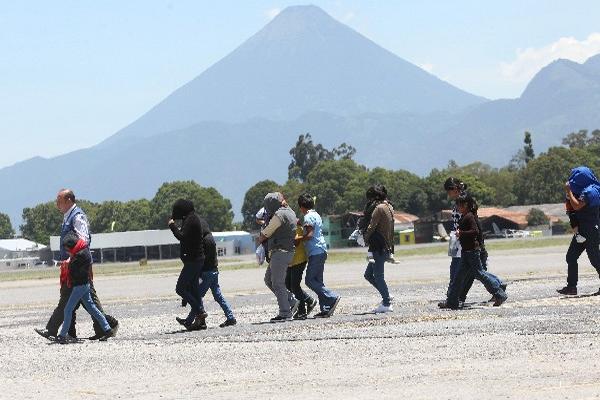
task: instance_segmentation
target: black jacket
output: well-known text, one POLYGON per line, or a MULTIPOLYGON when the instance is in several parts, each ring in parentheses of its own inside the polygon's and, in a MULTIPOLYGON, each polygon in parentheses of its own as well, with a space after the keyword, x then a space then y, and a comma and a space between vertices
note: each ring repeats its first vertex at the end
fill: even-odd
POLYGON ((72 285, 73 287, 88 284, 90 281, 90 271, 92 264, 92 260, 91 253, 87 247, 78 252, 72 256, 68 267, 72 285))
POLYGON ((218 265, 217 253, 216 248, 216 243, 213 236, 208 223, 204 218, 200 217, 199 218, 203 232, 204 255, 205 257, 204 265, 202 269, 204 271, 212 271, 217 269, 218 265))
POLYGON ((192 212, 183 219, 183 223, 180 230, 174 223, 169 225, 174 235, 180 242, 180 257, 182 261, 200 261, 204 262, 204 232, 203 232, 201 220, 196 213, 192 212))

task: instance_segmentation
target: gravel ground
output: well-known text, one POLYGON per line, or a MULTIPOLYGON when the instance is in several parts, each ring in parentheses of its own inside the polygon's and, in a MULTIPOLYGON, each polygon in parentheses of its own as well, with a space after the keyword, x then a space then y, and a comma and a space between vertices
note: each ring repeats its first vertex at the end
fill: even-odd
MULTIPOLYGON (((34 334, 33 327, 43 327, 58 298, 57 281, 4 282, 0 284, 0 358, 5 364, 0 373, 0 399, 149 398, 181 399, 185 398, 336 399, 370 398, 387 399, 585 399, 600 398, 600 343, 598 334, 600 297, 561 298, 553 290, 564 285, 564 248, 547 248, 534 250, 492 253, 491 270, 509 282, 509 302, 497 309, 484 302, 489 296, 477 282, 469 296, 470 308, 460 311, 437 310, 436 304, 446 290, 449 259, 443 256, 413 257, 387 267, 386 274, 395 298, 395 312, 381 316, 368 313, 379 301, 375 291, 362 278, 363 265, 356 263, 329 265, 326 270, 326 281, 343 297, 334 318, 273 324, 264 323, 277 312, 274 298, 262 285, 262 270, 224 271, 220 282, 240 324, 230 328, 218 328, 224 316, 212 299, 207 300, 209 330, 200 332, 181 332, 173 316, 185 314, 173 292, 175 275, 167 275, 97 279, 96 286, 107 310, 122 322, 118 337, 105 343, 89 342, 67 345, 53 344, 34 334)), ((600 282, 587 260, 582 261, 580 292, 593 293, 600 282)), ((90 317, 80 312, 79 336, 91 335, 90 317)))

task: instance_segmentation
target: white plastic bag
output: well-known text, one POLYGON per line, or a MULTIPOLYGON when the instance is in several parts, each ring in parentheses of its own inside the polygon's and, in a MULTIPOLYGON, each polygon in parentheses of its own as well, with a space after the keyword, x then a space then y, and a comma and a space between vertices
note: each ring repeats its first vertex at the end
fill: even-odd
POLYGON ((461 247, 460 242, 457 236, 456 235, 456 231, 451 231, 449 236, 449 242, 448 255, 454 258, 460 258, 461 256, 461 247))
POLYGON ((266 256, 265 253, 265 249, 263 245, 262 244, 257 247, 256 252, 255 252, 258 265, 263 265, 263 264, 265 261, 266 256))
POLYGON ((359 246, 364 247, 365 247, 366 244, 365 243, 364 238, 361 232, 357 229, 356 230, 352 232, 352 234, 347 238, 350 240, 355 240, 359 246))

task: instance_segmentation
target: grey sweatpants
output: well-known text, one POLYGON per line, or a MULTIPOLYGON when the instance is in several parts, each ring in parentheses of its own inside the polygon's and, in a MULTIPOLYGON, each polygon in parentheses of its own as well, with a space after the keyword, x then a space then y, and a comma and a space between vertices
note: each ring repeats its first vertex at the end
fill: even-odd
POLYGON ((289 252, 274 250, 271 255, 270 262, 266 270, 264 280, 266 285, 276 296, 279 308, 279 316, 286 317, 292 317, 291 309, 297 301, 292 294, 287 288, 285 284, 285 280, 288 267, 293 257, 294 252, 289 252))

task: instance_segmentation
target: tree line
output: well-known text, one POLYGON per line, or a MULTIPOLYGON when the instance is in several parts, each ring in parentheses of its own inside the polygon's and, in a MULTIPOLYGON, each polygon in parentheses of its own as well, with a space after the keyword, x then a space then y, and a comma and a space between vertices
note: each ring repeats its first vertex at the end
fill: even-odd
MULTIPOLYGON (((151 200, 146 199, 134 200, 124 202, 118 201, 93 202, 82 199, 77 199, 77 204, 86 212, 92 233, 101 233, 153 229, 167 229, 167 222, 170 217, 172 204, 179 198, 186 198, 192 200, 197 208, 207 220, 215 231, 231 230, 233 225, 233 214, 231 202, 220 194, 214 187, 203 187, 193 181, 176 181, 163 184, 151 200)), ((23 237, 44 244, 49 244, 49 236, 59 234, 63 216, 57 209, 54 200, 33 207, 24 209, 22 215, 23 223, 20 227, 23 237)))
POLYGON ((349 211, 363 210, 366 189, 370 184, 381 183, 388 189, 390 199, 396 208, 420 216, 428 215, 451 206, 442 185, 447 176, 457 176, 464 180, 473 196, 483 205, 504 207, 508 206, 564 202, 563 187, 570 170, 579 165, 587 165, 595 171, 600 171, 600 130, 594 130, 590 135, 586 129, 568 134, 562 141, 562 146, 555 146, 536 156, 533 149, 533 135, 529 132, 524 133, 523 145, 506 166, 497 169, 480 161, 460 166, 456 161, 450 160, 446 168, 441 169, 433 168, 425 178, 406 170, 394 170, 378 167, 369 169, 353 160, 356 150, 351 146, 344 143, 333 150, 328 150, 321 145, 313 142, 310 134, 300 135, 294 147, 290 150, 291 162, 288 168, 288 179, 283 185, 268 179, 258 182, 247 191, 242 205, 243 229, 255 229, 255 213, 261 206, 265 193, 277 190, 282 192, 289 199, 291 207, 296 207, 295 200, 301 192, 307 191, 317 197, 316 207, 321 214, 339 214, 349 211))

